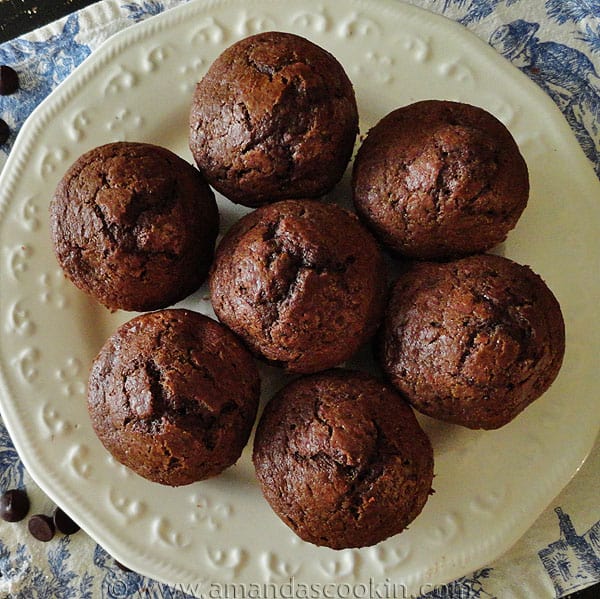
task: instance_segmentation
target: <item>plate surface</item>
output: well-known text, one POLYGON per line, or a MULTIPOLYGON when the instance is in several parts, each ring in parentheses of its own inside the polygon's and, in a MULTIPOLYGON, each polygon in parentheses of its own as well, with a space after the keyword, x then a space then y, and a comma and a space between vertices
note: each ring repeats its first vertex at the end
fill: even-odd
MULTIPOLYGON (((536 86, 480 40, 449 20, 393 0, 305 0, 300 8, 269 0, 195 1, 119 33, 93 55, 39 107, 24 126, 5 167, 0 184, 0 407, 6 424, 27 469, 42 489, 111 554, 134 570, 169 583, 304 581, 308 583, 390 581, 413 592, 457 577, 493 560, 519 538, 576 471, 593 445, 600 423, 594 370, 600 350, 598 337, 589 332, 598 293, 599 251, 595 228, 600 220, 600 191, 597 179, 557 108, 536 86), (89 363, 116 326, 134 315, 122 312, 112 314, 82 294, 63 278, 50 247, 47 213, 49 200, 61 175, 80 154, 96 145, 121 139, 151 142, 166 146, 191 162, 187 141, 187 116, 194 84, 224 47, 247 35, 269 28, 299 33, 326 48, 340 60, 355 85, 363 134, 391 109, 424 98, 452 99, 482 106, 498 116, 514 134, 529 164, 532 190, 528 208, 500 251, 540 273, 561 301, 567 325, 567 351, 562 372, 550 391, 505 428, 490 432, 473 431, 420 418, 434 444, 436 463, 435 493, 409 530, 375 547, 337 552, 303 543, 277 519, 259 493, 247 447, 238 464, 216 479, 173 490, 144 480, 113 461, 94 436, 86 411, 85 392, 89 363)), ((204 288, 179 305, 213 315, 204 288)), ((245 212, 219 197, 223 231, 245 212)), ((265 399, 283 380, 273 369, 263 368, 265 399)), ((348 173, 332 195, 343 204, 349 200, 348 173)))

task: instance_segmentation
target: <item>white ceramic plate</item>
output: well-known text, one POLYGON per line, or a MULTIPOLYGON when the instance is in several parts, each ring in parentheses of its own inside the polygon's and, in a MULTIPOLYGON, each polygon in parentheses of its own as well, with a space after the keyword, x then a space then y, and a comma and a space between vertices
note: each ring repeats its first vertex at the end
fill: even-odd
MULTIPOLYGON (((450 21, 393 0, 305 0, 298 9, 285 2, 235 0, 194 2, 121 32, 95 53, 33 113, 17 140, 0 182, 1 295, 0 302, 1 413, 27 469, 44 491, 115 557, 133 569, 166 582, 286 582, 291 578, 309 583, 391 581, 410 590, 455 578, 493 560, 516 541, 578 469, 592 445, 600 423, 594 365, 600 352, 597 339, 589 330, 599 286, 597 224, 600 220, 599 184, 560 113, 543 93, 481 41, 450 21), (108 335, 132 313, 110 313, 66 283, 54 259, 49 240, 47 206, 58 179, 74 159, 93 146, 119 139, 158 142, 191 161, 187 145, 187 113, 194 84, 224 47, 247 35, 268 28, 300 33, 331 51, 343 63, 356 88, 363 133, 389 110, 422 98, 444 98, 470 102, 487 108, 505 122, 519 142, 530 168, 532 191, 529 207, 502 250, 507 256, 531 266, 544 277, 561 302, 567 324, 567 354, 561 374, 551 390, 511 424, 495 432, 476 432, 422 418, 435 447, 435 494, 409 530, 371 549, 334 551, 300 542, 274 515, 258 491, 248 447, 237 465, 213 480, 175 489, 149 483, 114 462, 94 437, 85 408, 85 388, 89 364, 108 335)), ((180 304, 211 314, 204 289, 180 304)), ((240 216, 242 210, 220 198, 224 229, 240 216)), ((280 381, 274 370, 265 369, 265 398, 280 381)), ((347 202, 349 188, 347 175, 333 195, 347 202)))

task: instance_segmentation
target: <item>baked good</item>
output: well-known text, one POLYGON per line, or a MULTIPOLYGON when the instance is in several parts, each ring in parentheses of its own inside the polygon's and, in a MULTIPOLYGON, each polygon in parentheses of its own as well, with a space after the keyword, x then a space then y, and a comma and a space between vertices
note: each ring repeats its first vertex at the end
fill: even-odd
POLYGON ((559 304, 542 279, 528 268, 503 257, 492 255, 477 255, 446 263, 414 263, 400 276, 395 284, 382 327, 380 350, 381 363, 388 377, 416 409, 432 417, 476 429, 494 429, 505 425, 548 389, 559 372, 565 348, 564 324, 559 304))
POLYGON ((484 109, 462 103, 428 99, 394 110, 372 128, 358 151, 353 168, 353 200, 359 215, 386 247, 394 252, 411 258, 432 260, 453 258, 486 251, 503 241, 517 222, 528 201, 529 183, 527 166, 512 135, 500 121, 484 109))
POLYGON ((431 492, 433 473, 433 452, 429 439, 419 425, 412 411, 398 393, 367 374, 344 370, 333 370, 295 380, 279 392, 267 405, 262 415, 255 435, 253 461, 264 496, 278 516, 305 541, 338 549, 373 545, 405 529, 422 510, 431 492))
POLYGON ((142 311, 166 307, 182 299, 198 288, 205 279, 212 259, 219 223, 219 216, 213 192, 195 168, 167 149, 145 143, 115 142, 92 149, 78 158, 61 179, 50 206, 51 231, 55 254, 66 275, 76 286, 112 310, 118 309, 142 311))
POLYGON ((289 33, 265 32, 242 39, 225 50, 214 62, 196 87, 190 114, 190 148, 198 166, 213 187, 234 202, 248 206, 257 206, 277 200, 293 198, 318 197, 329 191, 342 176, 351 156, 358 128, 358 113, 353 87, 340 63, 328 52, 306 39, 289 33))
POLYGON ((208 478, 218 474, 238 459, 248 439, 257 411, 260 388, 259 376, 253 358, 231 332, 209 317, 188 310, 169 309, 141 315, 122 325, 107 341, 92 364, 88 386, 88 408, 94 430, 106 449, 120 462, 147 479, 166 485, 177 486, 208 478))
POLYGON ((212 305, 218 318, 238 335, 254 353, 290 372, 307 373, 330 368, 349 358, 375 331, 381 317, 385 300, 384 268, 381 253, 374 239, 353 214, 335 205, 311 200, 287 200, 261 207, 239 220, 227 233, 218 246, 209 280, 212 305))

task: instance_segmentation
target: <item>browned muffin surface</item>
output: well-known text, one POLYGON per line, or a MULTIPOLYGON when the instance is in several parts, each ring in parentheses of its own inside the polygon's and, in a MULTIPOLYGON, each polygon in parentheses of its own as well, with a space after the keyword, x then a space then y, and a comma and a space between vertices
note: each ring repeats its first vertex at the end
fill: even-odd
POLYGON ((50 207, 52 240, 57 258, 62 268, 75 285, 109 308, 142 311, 165 307, 182 299, 198 288, 205 279, 212 259, 219 221, 214 195, 198 171, 192 166, 167 149, 144 143, 116 142, 95 148, 81 156, 67 171, 58 186, 50 207))
POLYGON ((353 214, 337 206, 309 200, 288 200, 262 207, 247 215, 234 225, 219 244, 210 277, 211 302, 219 319, 241 337, 252 351, 292 372, 308 373, 332 367, 349 358, 374 332, 380 320, 385 299, 385 285, 382 256, 375 241, 353 214))
POLYGON ((400 276, 395 285, 382 328, 380 355, 383 367, 392 382, 418 410, 430 416, 476 429, 494 429, 506 424, 548 389, 558 374, 563 358, 565 342, 564 324, 559 304, 542 279, 527 267, 495 255, 478 255, 447 263, 415 263, 400 276))
POLYGON ((344 370, 333 370, 296 380, 281 391, 266 406, 256 432, 253 458, 257 475, 265 497, 278 516, 304 540, 337 549, 372 545, 402 531, 422 510, 430 493, 433 475, 433 451, 430 443, 411 410, 397 392, 366 374, 344 370))
POLYGON ((304 38, 289 33, 265 32, 246 38, 232 45, 217 58, 196 88, 190 115, 190 148, 198 166, 212 186, 234 202, 251 206, 288 198, 318 197, 330 190, 341 177, 349 161, 358 129, 358 114, 353 88, 341 65, 331 54, 304 38))
POLYGON ((353 186, 355 207, 364 221, 388 248, 402 255, 419 259, 446 259, 485 251, 502 242, 518 220, 527 203, 529 191, 527 166, 511 134, 499 120, 483 109, 462 103, 436 100, 415 103, 392 112, 385 117, 369 132, 356 157, 353 170, 353 186))
POLYGON ((106 448, 117 460, 149 480, 172 486, 184 485, 213 476, 235 463, 247 442, 257 411, 260 388, 259 376, 253 358, 230 331, 210 318, 188 310, 170 309, 139 316, 122 325, 107 341, 93 363, 88 385, 88 408, 94 430, 106 448))

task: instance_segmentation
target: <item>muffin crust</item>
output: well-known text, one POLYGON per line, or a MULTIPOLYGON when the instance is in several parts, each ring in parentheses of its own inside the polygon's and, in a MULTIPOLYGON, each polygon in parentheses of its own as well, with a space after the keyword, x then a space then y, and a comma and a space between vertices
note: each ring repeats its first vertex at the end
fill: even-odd
POLYGON ((257 411, 260 387, 259 376, 252 357, 230 331, 210 318, 188 310, 170 309, 141 315, 122 325, 107 341, 95 360, 90 373, 88 389, 88 408, 94 430, 106 449, 120 462, 147 479, 166 485, 178 486, 215 476, 234 463, 239 457, 248 439, 257 411))
POLYGON ((247 215, 234 225, 219 244, 210 277, 211 301, 218 318, 240 336, 253 352, 291 372, 308 373, 332 367, 349 358, 375 331, 381 317, 385 300, 385 285, 383 260, 376 242, 353 214, 336 206, 309 200, 288 200, 262 207, 247 215))
POLYGON ((430 416, 472 428, 493 429, 505 425, 548 389, 558 374, 563 358, 565 343, 564 323, 558 302, 541 278, 525 266, 495 255, 478 255, 447 263, 415 263, 402 274, 395 284, 382 327, 380 354, 383 367, 392 382, 416 409, 430 416))
POLYGON ((352 85, 339 62, 328 52, 304 38, 289 33, 265 32, 246 38, 232 45, 217 58, 196 88, 190 115, 190 148, 198 166, 213 187, 234 202, 250 206, 256 206, 282 199, 318 197, 329 191, 341 177, 350 159, 358 129, 358 113, 352 85))
POLYGON ((355 207, 361 217, 385 246, 394 252, 411 258, 431 260, 454 258, 485 251, 502 242, 517 222, 527 203, 529 191, 527 166, 511 134, 499 120, 482 108, 455 102, 431 100, 420 102, 395 110, 382 119, 368 134, 358 152, 353 169, 353 190, 355 207))
POLYGON ((212 260, 219 223, 219 216, 214 195, 198 171, 192 166, 167 149, 144 143, 116 142, 92 149, 76 160, 60 181, 50 207, 51 233, 56 256, 67 277, 78 287, 112 310, 120 309, 142 311, 166 307, 182 299, 197 289, 205 279, 212 260))
POLYGON ((367 374, 345 370, 332 370, 296 380, 274 397, 265 408, 256 432, 253 457, 257 475, 265 497, 279 517, 304 540, 337 549, 372 545, 402 531, 422 510, 430 493, 433 475, 433 451, 430 443, 411 410, 397 392, 367 374))

